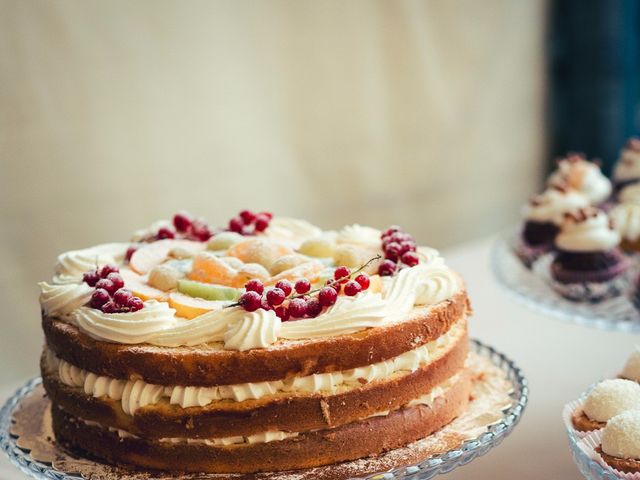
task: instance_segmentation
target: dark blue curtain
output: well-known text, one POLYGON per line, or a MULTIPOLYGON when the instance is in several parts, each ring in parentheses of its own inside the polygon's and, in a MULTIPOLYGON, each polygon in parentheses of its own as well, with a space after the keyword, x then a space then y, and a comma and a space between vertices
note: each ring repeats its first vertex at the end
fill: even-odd
POLYGON ((620 148, 628 137, 639 134, 640 62, 640 0, 554 0, 550 6, 550 17, 548 51, 549 65, 549 148, 552 159, 569 151, 583 152, 590 158, 599 158, 603 163, 603 167, 608 174, 620 148))

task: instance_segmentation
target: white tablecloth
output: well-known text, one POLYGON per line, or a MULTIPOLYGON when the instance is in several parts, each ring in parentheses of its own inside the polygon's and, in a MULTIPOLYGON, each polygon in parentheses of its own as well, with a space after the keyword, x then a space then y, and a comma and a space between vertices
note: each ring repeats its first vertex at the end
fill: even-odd
MULTIPOLYGON (((573 399, 590 384, 601 377, 617 372, 638 340, 634 335, 601 331, 565 323, 530 312, 519 305, 502 290, 492 278, 488 263, 489 251, 492 240, 484 239, 449 251, 447 257, 450 265, 462 274, 467 282, 475 312, 471 325, 472 336, 492 345, 512 358, 524 371, 529 380, 531 391, 530 401, 522 420, 513 433, 498 447, 485 456, 441 478, 485 480, 502 479, 536 480, 541 479, 581 479, 580 474, 571 459, 560 415, 562 407, 567 401, 573 399)), ((15 480, 24 478, 3 456, 0 460, 0 479, 15 480)), ((0 398, 5 399, 17 385, 1 385, 0 398)))

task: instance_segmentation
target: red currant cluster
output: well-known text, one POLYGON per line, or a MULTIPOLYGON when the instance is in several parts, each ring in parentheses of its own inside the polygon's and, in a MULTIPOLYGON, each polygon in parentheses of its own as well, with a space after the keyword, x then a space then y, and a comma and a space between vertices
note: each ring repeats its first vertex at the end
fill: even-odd
POLYGON ((125 283, 119 272, 119 267, 112 265, 106 265, 102 267, 88 272, 83 275, 83 281, 95 289, 92 295, 89 303, 92 308, 98 309, 105 313, 123 313, 134 312, 142 309, 144 305, 142 300, 138 297, 134 296, 131 291, 124 288, 125 283))
POLYGON ((235 217, 230 220, 228 227, 229 231, 235 232, 244 235, 253 235, 262 232, 268 228, 270 222, 273 217, 273 213, 267 212, 255 213, 249 210, 243 210, 235 217))
POLYGON ((342 266, 335 269, 333 279, 328 281, 324 287, 311 290, 311 285, 308 279, 299 279, 294 283, 284 280, 277 282, 275 286, 265 291, 263 283, 258 280, 251 280, 245 286, 246 291, 239 299, 238 304, 247 311, 252 312, 260 308, 267 310, 274 310, 277 316, 283 321, 294 319, 311 318, 318 316, 322 310, 335 304, 340 293, 350 296, 354 296, 370 287, 370 279, 366 274, 360 273, 352 279, 350 278, 358 272, 351 273, 347 267, 342 266))
POLYGON ((419 257, 416 252, 417 248, 417 244, 411 235, 405 232, 400 227, 392 226, 381 234, 382 248, 386 259, 379 265, 378 272, 380 276, 390 276, 396 273, 401 267, 400 263, 412 268, 419 263, 419 257))

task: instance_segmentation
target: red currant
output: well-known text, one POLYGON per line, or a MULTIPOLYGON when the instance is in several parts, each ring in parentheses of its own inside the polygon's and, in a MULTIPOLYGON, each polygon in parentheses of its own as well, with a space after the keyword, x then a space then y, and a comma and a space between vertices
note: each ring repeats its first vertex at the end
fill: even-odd
POLYGON ((307 311, 307 302, 301 298, 293 298, 289 303, 288 308, 290 315, 290 317, 295 318, 302 318, 306 315, 307 311))
POLYGON ((264 286, 262 282, 257 279, 253 279, 251 280, 245 284, 245 287, 246 291, 251 291, 255 292, 261 296, 264 290, 264 286))
POLYGON ((287 321, 290 317, 289 309, 287 307, 283 306, 278 306, 275 310, 275 314, 283 321, 287 321))
POLYGON ((295 289, 298 294, 304 294, 310 291, 311 287, 309 280, 305 279, 300 279, 295 282, 295 289))
POLYGON ((283 303, 286 297, 284 291, 279 288, 272 288, 267 291, 266 297, 269 305, 273 306, 277 306, 283 303))
POLYGON ((134 312, 140 310, 144 307, 144 302, 138 297, 133 296, 135 297, 131 297, 128 301, 127 306, 130 310, 134 312))
POLYGON ((368 275, 364 274, 360 274, 356 276, 354 280, 361 286, 362 290, 365 290, 369 288, 370 284, 370 279, 368 275))
POLYGON ((395 261, 396 261, 399 256, 401 253, 401 247, 399 243, 395 242, 390 242, 392 243, 388 243, 384 248, 385 256, 385 258, 395 261))
POLYGON ((400 246, 400 253, 401 255, 407 252, 415 252, 417 248, 415 243, 410 241, 404 241, 399 244, 400 246))
POLYGON ((132 255, 137 251, 138 247, 139 249, 138 245, 133 245, 129 247, 128 248, 125 254, 125 261, 128 263, 131 259, 132 255))
POLYGON ((418 255, 414 252, 409 251, 409 252, 404 253, 401 258, 402 262, 410 267, 412 267, 418 264, 419 263, 419 259, 418 255))
POLYGON ((246 224, 252 224, 256 217, 256 214, 249 210, 242 210, 239 214, 239 216, 243 221, 246 224))
POLYGON ((379 275, 384 276, 389 276, 393 275, 396 271, 397 267, 396 263, 392 261, 387 259, 382 262, 379 267, 378 270, 379 275))
POLYGON ((260 212, 259 216, 260 215, 265 216, 268 220, 272 220, 273 216, 273 213, 269 212, 260 212))
POLYGON ((118 307, 112 300, 109 301, 102 305, 101 310, 103 313, 107 313, 109 314, 118 312, 118 307))
POLYGON ((187 214, 183 213, 179 213, 173 216, 173 224, 178 232, 186 232, 192 224, 192 222, 190 218, 187 214))
POLYGON ((239 233, 243 233, 242 232, 244 225, 244 224, 243 220, 239 217, 233 217, 229 222, 229 230, 233 232, 239 233))
POLYGON ((100 277, 104 279, 105 278, 111 273, 115 272, 119 272, 119 268, 116 266, 111 264, 107 264, 100 268, 99 273, 100 277))
POLYGON ((239 301, 240 305, 247 311, 252 312, 256 310, 261 307, 261 302, 262 298, 261 295, 254 291, 248 291, 241 295, 239 301))
POLYGON ((105 289, 99 288, 94 291, 91 297, 90 306, 93 308, 99 309, 106 303, 110 300, 110 295, 105 289))
POLYGON ((112 294, 115 293, 116 289, 112 281, 108 279, 104 278, 98 281, 95 286, 98 289, 103 289, 107 291, 110 295, 114 295, 112 294))
POLYGON ((115 292, 113 296, 113 299, 116 304, 120 306, 128 306, 128 301, 134 296, 128 289, 121 288, 115 292))
POLYGON ((167 227, 163 227, 158 230, 156 237, 158 240, 167 239, 171 239, 175 238, 175 234, 172 230, 167 227))
POLYGON ((291 282, 287 280, 281 280, 276 283, 274 287, 278 288, 284 292, 285 296, 289 296, 292 292, 293 288, 293 286, 291 282))
POLYGON ((390 236, 395 233, 402 230, 401 229, 399 226, 395 226, 395 225, 390 227, 382 233, 381 238, 385 239, 383 238, 390 236))
POLYGON ((260 214, 256 217, 255 222, 255 231, 260 232, 264 231, 268 227, 270 222, 270 218, 263 214, 260 214))
POLYGON ((212 237, 212 233, 206 223, 200 220, 193 220, 192 224, 189 229, 189 236, 195 239, 202 242, 207 241, 212 237))
POLYGON ((337 301, 338 293, 334 288, 326 286, 321 289, 318 294, 318 299, 320 303, 323 307, 328 307, 332 305, 337 301))
POLYGON ((89 286, 94 287, 99 280, 100 280, 100 276, 96 270, 92 270, 83 274, 83 281, 89 285, 89 286))
POLYGON ((334 280, 338 280, 342 282, 347 280, 350 274, 350 269, 345 266, 341 266, 337 268, 336 268, 334 272, 334 280))
POLYGON ((114 292, 121 288, 123 288, 125 283, 122 277, 119 273, 113 272, 108 275, 107 275, 106 279, 111 281, 113 284, 114 292))
POLYGON ((272 310, 275 308, 271 305, 270 305, 266 296, 262 296, 261 299, 261 303, 260 308, 264 309, 265 310, 272 310))
POLYGON ((352 280, 347 282, 344 288, 344 291, 345 295, 350 296, 354 296, 361 292, 362 288, 358 282, 352 280))
POLYGON ((318 316, 321 312, 323 307, 322 306, 317 298, 311 297, 306 302, 306 314, 310 317, 314 317, 318 316))

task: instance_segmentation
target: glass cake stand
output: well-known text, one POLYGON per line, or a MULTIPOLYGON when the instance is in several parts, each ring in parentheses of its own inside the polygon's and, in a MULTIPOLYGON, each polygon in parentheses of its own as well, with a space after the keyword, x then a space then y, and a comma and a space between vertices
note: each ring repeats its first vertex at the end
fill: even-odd
POLYGON ((596 461, 588 456, 578 445, 578 439, 576 436, 569 434, 568 437, 573 459, 579 470, 584 477, 589 480, 619 480, 620 478, 615 473, 610 470, 605 468, 596 461))
MULTIPOLYGON (((504 438, 509 435, 519 421, 528 400, 528 388, 527 381, 520 369, 508 358, 491 347, 476 340, 471 340, 471 350, 488 359, 504 373, 506 377, 513 385, 511 406, 502 411, 502 419, 488 427, 486 431, 477 437, 463 442, 458 448, 427 458, 418 464, 394 469, 390 471, 367 475, 363 477, 357 477, 358 480, 382 480, 395 479, 410 480, 429 479, 439 474, 446 473, 460 466, 465 465, 501 443, 504 438)), ((10 432, 13 414, 23 399, 41 383, 41 378, 34 378, 18 390, 6 402, 0 411, 0 449, 5 452, 13 464, 26 474, 37 479, 60 480, 84 480, 81 476, 56 470, 50 465, 37 461, 31 457, 29 452, 18 447, 17 440, 10 432)), ((207 475, 197 477, 205 480, 207 475)))
MULTIPOLYGON (((640 332, 640 315, 627 296, 623 295, 597 303, 573 302, 562 297, 554 291, 550 283, 549 267, 552 259, 547 255, 538 260, 531 269, 527 269, 515 254, 514 249, 517 234, 512 231, 502 236, 494 243, 491 254, 491 266, 494 274, 500 284, 519 301, 531 309, 565 321, 601 329, 636 333, 640 332)), ((637 271, 637 265, 632 268, 637 271)))

